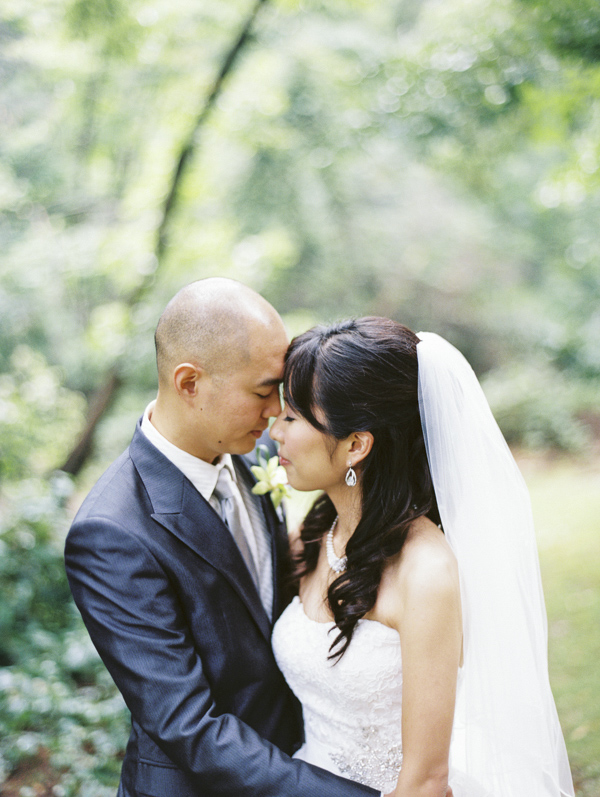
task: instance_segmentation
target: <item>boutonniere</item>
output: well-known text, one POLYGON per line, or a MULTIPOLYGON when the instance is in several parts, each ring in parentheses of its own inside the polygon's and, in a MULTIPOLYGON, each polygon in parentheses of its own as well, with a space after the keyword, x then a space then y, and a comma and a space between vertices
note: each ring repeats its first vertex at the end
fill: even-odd
POLYGON ((264 495, 269 491, 275 509, 278 509, 283 498, 289 498, 291 495, 291 491, 287 481, 287 475, 285 469, 279 463, 278 456, 268 457, 269 452, 266 446, 260 445, 257 450, 257 460, 259 464, 251 467, 251 471, 256 478, 257 482, 252 489, 252 493, 259 495, 264 495))

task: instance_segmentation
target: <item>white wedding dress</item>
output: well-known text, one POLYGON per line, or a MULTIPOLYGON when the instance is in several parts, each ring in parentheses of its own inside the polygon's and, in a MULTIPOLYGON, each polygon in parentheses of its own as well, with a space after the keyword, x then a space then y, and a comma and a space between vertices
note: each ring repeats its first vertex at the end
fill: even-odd
MULTIPOLYGON (((275 625, 272 642, 277 662, 291 688, 302 704, 305 729, 305 743, 295 756, 352 780, 386 793, 395 787, 402 762, 401 724, 402 720, 402 661, 399 635, 395 630, 378 622, 365 619, 359 621, 347 651, 336 665, 327 660, 329 649, 336 633, 333 622, 323 623, 312 620, 307 616, 299 598, 295 597, 275 625)), ((451 771, 450 783, 456 797, 487 797, 487 792, 460 772, 451 771)))
MULTIPOLYGON (((445 536, 458 561, 463 622, 464 667, 459 672, 450 755, 450 781, 455 797, 575 797, 565 745, 548 679, 546 615, 529 496, 524 481, 492 414, 474 372, 459 351, 434 333, 420 333, 417 348, 419 371, 419 407, 428 460, 445 536)), ((273 644, 279 667, 303 706, 306 742, 297 755, 312 763, 386 793, 394 788, 402 763, 402 661, 399 635, 392 629, 375 621, 360 619, 345 655, 335 664, 327 659, 335 635, 334 624, 312 621, 297 597, 280 617, 274 629, 273 644)))

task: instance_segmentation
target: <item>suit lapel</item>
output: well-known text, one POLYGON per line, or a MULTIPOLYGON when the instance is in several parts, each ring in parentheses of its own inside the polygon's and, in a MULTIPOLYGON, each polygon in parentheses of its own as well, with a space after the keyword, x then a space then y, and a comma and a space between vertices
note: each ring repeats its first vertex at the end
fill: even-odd
POLYGON ((177 467, 172 463, 148 441, 138 424, 130 449, 130 455, 146 488, 154 511, 150 516, 223 575, 240 596, 266 639, 270 640, 271 626, 251 576, 230 533, 218 515, 177 467))

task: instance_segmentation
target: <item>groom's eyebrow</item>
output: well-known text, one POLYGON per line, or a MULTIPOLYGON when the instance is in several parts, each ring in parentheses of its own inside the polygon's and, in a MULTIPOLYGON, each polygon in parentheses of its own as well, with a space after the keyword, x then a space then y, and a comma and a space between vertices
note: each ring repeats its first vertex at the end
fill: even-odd
POLYGON ((258 383, 257 387, 265 387, 270 386, 270 387, 281 384, 283 380, 281 377, 276 377, 272 378, 266 379, 258 383))

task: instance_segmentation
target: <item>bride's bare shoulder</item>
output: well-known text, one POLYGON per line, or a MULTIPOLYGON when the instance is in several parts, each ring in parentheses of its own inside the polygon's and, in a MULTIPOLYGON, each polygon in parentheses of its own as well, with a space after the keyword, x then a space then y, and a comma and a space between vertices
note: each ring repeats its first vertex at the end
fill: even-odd
POLYGON ((431 557, 432 564, 438 556, 443 559, 448 558, 454 561, 454 555, 442 530, 427 517, 423 516, 416 519, 412 524, 409 530, 406 541, 403 547, 400 559, 406 560, 416 558, 420 561, 422 557, 428 561, 431 557))
POLYGON ((397 576, 399 583, 406 587, 418 586, 422 579, 431 586, 432 581, 453 582, 458 580, 458 570, 455 556, 442 530, 426 517, 420 517, 412 524, 400 557, 399 556, 397 576))
POLYGON ((424 599, 438 601, 455 600, 459 591, 459 579, 456 559, 442 531, 428 518, 423 517, 416 520, 412 525, 400 555, 385 569, 380 591, 381 598, 394 613, 415 602, 420 602, 424 599))

